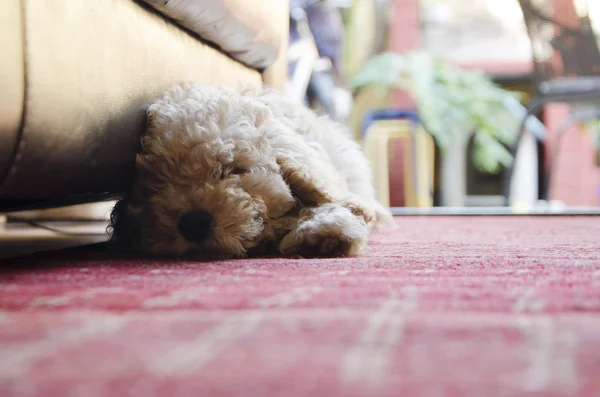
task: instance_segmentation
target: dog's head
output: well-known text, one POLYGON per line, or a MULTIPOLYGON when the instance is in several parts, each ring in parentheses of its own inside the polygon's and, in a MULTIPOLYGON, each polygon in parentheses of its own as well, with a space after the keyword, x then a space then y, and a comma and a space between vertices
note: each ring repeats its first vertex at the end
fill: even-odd
POLYGON ((142 148, 137 157, 135 181, 131 190, 115 208, 112 219, 113 238, 134 249, 151 254, 180 256, 212 254, 241 256, 266 240, 275 238, 277 221, 294 207, 296 200, 284 176, 282 162, 285 158, 286 135, 264 103, 222 88, 203 89, 193 86, 176 86, 148 109, 148 133, 142 138, 142 148))

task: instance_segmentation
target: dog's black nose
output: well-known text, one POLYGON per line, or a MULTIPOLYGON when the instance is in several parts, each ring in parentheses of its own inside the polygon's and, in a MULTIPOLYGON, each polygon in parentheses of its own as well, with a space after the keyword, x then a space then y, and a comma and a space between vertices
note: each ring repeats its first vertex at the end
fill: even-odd
POLYGON ((213 217, 208 212, 201 210, 196 210, 182 215, 179 221, 178 227, 181 234, 187 241, 199 243, 205 240, 211 233, 213 217))

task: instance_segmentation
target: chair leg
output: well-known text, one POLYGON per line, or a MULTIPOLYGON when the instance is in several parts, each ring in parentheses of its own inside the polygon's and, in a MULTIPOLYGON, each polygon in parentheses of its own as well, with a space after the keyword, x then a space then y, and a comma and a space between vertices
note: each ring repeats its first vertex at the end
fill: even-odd
POLYGON ((503 193, 505 205, 510 207, 511 186, 514 170, 515 163, 517 158, 520 142, 526 130, 526 124, 529 117, 539 110, 543 103, 539 98, 534 98, 527 107, 527 111, 521 122, 518 132, 516 141, 509 150, 513 158, 513 162, 505 171, 503 181, 503 193))

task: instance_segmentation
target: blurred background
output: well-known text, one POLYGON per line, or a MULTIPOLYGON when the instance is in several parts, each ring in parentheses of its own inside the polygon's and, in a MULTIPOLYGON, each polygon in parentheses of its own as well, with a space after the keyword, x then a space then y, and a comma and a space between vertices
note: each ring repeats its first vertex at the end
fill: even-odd
POLYGON ((505 208, 526 212, 538 209, 592 208, 600 206, 600 143, 597 120, 600 115, 600 56, 598 50, 600 27, 600 2, 580 0, 321 0, 291 0, 288 95, 321 112, 348 124, 372 162, 379 199, 385 204, 398 208, 468 207, 505 208))

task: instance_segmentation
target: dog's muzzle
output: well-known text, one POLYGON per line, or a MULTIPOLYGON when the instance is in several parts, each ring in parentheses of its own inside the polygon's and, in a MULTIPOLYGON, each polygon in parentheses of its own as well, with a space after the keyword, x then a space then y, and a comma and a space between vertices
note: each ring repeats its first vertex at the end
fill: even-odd
POLYGON ((184 238, 188 241, 196 243, 200 243, 207 239, 211 234, 213 226, 213 219, 210 213, 202 210, 196 210, 182 215, 178 225, 179 231, 184 238))

